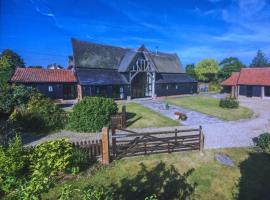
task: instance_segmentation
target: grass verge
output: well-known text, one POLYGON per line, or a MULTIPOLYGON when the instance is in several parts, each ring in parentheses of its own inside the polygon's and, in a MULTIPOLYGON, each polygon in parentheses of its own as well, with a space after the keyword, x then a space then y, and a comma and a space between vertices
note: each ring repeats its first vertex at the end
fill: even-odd
POLYGON ((201 96, 192 96, 188 97, 169 97, 163 100, 169 104, 173 104, 174 105, 183 107, 196 111, 209 115, 217 117, 221 119, 229 121, 233 121, 241 119, 246 119, 251 117, 253 113, 251 110, 245 107, 239 106, 239 108, 235 109, 229 109, 221 108, 219 105, 219 99, 209 97, 201 96))

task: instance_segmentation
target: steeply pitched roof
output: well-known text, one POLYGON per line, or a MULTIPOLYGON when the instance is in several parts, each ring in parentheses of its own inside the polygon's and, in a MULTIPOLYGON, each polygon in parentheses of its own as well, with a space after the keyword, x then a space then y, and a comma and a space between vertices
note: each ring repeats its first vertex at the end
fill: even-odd
POLYGON ((118 69, 119 72, 126 72, 129 66, 129 65, 136 55, 138 53, 144 52, 147 58, 151 60, 157 72, 164 73, 184 73, 180 60, 176 54, 172 54, 159 52, 157 54, 149 51, 143 45, 139 48, 137 50, 106 45, 97 44, 89 42, 80 41, 72 38, 73 58, 74 56, 75 67, 80 68, 90 68, 113 69, 118 69))
POLYGON ((238 80, 240 72, 233 72, 235 73, 231 73, 233 74, 227 79, 222 82, 221 85, 226 86, 233 86, 237 85, 238 80))
POLYGON ((221 83, 225 86, 227 85, 229 86, 234 85, 255 85, 266 86, 270 86, 270 68, 264 67, 266 68, 242 68, 237 77, 237 73, 233 73, 231 77, 230 77, 221 83))
POLYGON ((186 74, 167 73, 160 73, 162 74, 158 74, 158 76, 156 78, 156 83, 193 83, 198 82, 186 74))
POLYGON ((77 73, 77 77, 80 84, 83 85, 119 85, 128 84, 128 83, 125 77, 116 70, 102 69, 78 69, 76 73, 77 73))
POLYGON ((48 82, 59 83, 66 82, 70 83, 73 82, 77 82, 76 78, 73 72, 74 71, 69 70, 57 69, 49 69, 29 68, 17 68, 10 81, 12 82, 25 83, 43 83, 48 82))
POLYGON ((160 52, 156 53, 150 52, 146 55, 149 55, 151 58, 158 72, 163 73, 184 73, 184 71, 182 67, 182 65, 179 58, 178 58, 177 54, 172 54, 160 52))
POLYGON ((73 56, 75 64, 75 67, 84 68, 93 68, 114 69, 118 69, 119 65, 121 61, 125 55, 130 49, 106 45, 97 44, 88 42, 81 41, 74 39, 72 39, 73 56))

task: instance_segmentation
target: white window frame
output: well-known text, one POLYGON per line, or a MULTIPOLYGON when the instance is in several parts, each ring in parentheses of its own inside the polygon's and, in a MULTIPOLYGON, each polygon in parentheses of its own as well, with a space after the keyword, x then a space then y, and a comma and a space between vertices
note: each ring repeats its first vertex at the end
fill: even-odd
POLYGON ((51 85, 48 86, 48 91, 51 92, 53 92, 53 86, 51 85))

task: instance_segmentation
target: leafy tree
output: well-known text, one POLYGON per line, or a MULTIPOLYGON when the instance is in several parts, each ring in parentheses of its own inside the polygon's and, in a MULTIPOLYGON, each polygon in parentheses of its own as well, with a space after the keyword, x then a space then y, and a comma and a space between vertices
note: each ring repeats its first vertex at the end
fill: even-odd
POLYGON ((5 88, 7 85, 7 83, 11 76, 13 72, 12 65, 11 65, 6 57, 2 57, 1 55, 0 60, 0 89, 5 88))
POLYGON ((186 73, 193 78, 195 78, 196 79, 195 66, 193 63, 191 64, 187 64, 186 67, 186 73))
POLYGON ((54 64, 49 64, 47 67, 47 69, 51 69, 49 68, 54 69, 63 69, 63 66, 59 65, 60 64, 52 63, 54 64))
POLYGON ((233 72, 238 72, 242 69, 241 68, 245 67, 244 65, 238 58, 234 57, 229 57, 224 59, 219 63, 219 64, 221 68, 219 75, 221 79, 225 79, 229 77, 230 77, 233 72))
POLYGON ((9 63, 12 67, 13 71, 16 67, 25 67, 25 65, 23 59, 15 52, 9 49, 5 49, 3 52, 2 50, 1 57, 5 57, 7 58, 9 63))
POLYGON ((197 64, 195 70, 196 76, 198 80, 203 81, 209 82, 214 81, 217 79, 217 75, 220 69, 219 68, 218 62, 214 59, 210 59, 208 58, 203 60, 198 63, 197 64))
POLYGON ((17 86, 9 86, 2 89, 0 89, 0 113, 5 113, 9 114, 13 111, 15 107, 25 107, 28 102, 31 96, 36 93, 36 90, 35 89, 31 87, 28 87, 21 85, 17 86))
POLYGON ((269 66, 268 60, 265 55, 260 49, 259 51, 258 49, 257 54, 253 59, 251 65, 250 63, 250 67, 265 67, 269 66))

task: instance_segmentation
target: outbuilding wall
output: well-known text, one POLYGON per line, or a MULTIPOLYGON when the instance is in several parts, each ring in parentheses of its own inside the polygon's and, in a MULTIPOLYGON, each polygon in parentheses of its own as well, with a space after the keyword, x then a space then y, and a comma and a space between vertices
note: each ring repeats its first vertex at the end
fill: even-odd
POLYGON ((168 96, 175 95, 188 94, 192 94, 197 93, 197 84, 196 82, 194 83, 176 83, 160 84, 156 84, 156 89, 155 87, 156 95, 159 96, 168 96))

